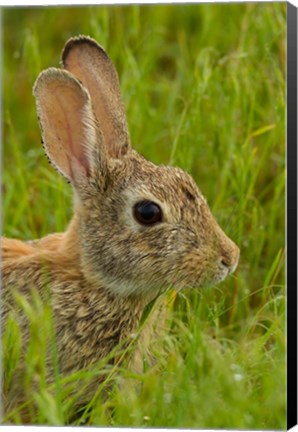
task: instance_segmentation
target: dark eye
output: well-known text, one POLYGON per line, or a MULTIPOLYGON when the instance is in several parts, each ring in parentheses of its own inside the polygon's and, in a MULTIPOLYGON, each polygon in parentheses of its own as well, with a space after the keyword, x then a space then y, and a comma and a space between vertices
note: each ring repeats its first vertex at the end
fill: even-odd
POLYGON ((151 225, 161 221, 162 219, 162 212, 159 206, 153 202, 144 200, 139 202, 134 206, 133 211, 134 216, 137 221, 142 224, 147 225, 151 225))

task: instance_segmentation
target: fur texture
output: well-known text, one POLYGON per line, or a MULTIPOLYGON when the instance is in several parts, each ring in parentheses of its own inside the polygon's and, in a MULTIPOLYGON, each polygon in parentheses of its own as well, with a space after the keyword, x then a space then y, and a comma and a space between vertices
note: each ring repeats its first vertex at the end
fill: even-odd
MULTIPOLYGON (((196 288, 220 282, 236 268, 240 250, 223 232, 212 215, 204 198, 191 177, 179 168, 155 165, 131 149, 125 115, 121 100, 117 74, 108 56, 94 40, 83 36, 68 41, 62 55, 63 69, 51 68, 41 73, 34 86, 34 90, 45 150, 51 162, 71 183, 74 189, 74 216, 66 232, 50 235, 42 239, 28 243, 10 239, 2 239, 3 319, 15 307, 13 292, 17 290, 29 297, 31 287, 37 288, 42 297, 48 286, 50 292, 54 318, 60 371, 65 375, 95 363, 107 355, 121 342, 126 340, 137 330, 144 307, 168 286, 196 288), (133 215, 134 205, 143 200, 152 201, 160 207, 162 214, 161 222, 149 225, 140 224, 133 215)), ((9 407, 17 392, 22 393, 22 382, 17 376, 6 396, 9 407)), ((26 321, 20 318, 25 345, 29 336, 26 321)), ((136 362, 140 364, 140 355, 138 351, 136 362)), ((144 333, 142 344, 150 332, 144 333)), ((99 382, 94 382, 93 392, 99 382)))

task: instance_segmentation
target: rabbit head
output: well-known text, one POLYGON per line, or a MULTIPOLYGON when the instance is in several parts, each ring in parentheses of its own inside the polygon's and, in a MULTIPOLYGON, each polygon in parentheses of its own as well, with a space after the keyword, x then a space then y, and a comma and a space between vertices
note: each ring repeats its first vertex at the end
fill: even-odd
POLYGON ((70 39, 66 44, 62 56, 63 69, 50 68, 42 72, 35 83, 34 90, 45 150, 50 160, 58 170, 73 186, 75 193, 75 216, 78 220, 77 245, 80 255, 82 271, 87 279, 98 281, 112 293, 125 296, 153 294, 169 286, 181 287, 198 287, 217 283, 234 271, 238 263, 239 249, 224 233, 214 219, 203 196, 190 175, 178 168, 166 166, 156 166, 131 148, 125 113, 121 99, 117 73, 111 61, 103 49, 91 38, 82 36, 70 39))

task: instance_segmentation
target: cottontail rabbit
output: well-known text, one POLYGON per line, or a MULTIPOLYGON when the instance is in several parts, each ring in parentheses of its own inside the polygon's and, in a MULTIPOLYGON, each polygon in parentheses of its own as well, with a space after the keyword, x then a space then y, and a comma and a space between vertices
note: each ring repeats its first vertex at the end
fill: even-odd
MULTIPOLYGON (((214 219, 203 196, 190 176, 179 168, 154 165, 132 149, 116 71, 105 51, 92 38, 81 36, 69 40, 64 47, 62 58, 63 69, 50 68, 42 72, 37 78, 34 89, 44 148, 49 160, 74 188, 74 215, 67 230, 63 233, 49 235, 32 243, 2 238, 2 276, 4 307, 3 315, 14 306, 12 292, 17 289, 27 296, 33 286, 42 293, 46 286, 50 288, 57 343, 60 373, 66 374, 79 370, 109 354, 114 347, 136 330, 143 310, 148 303, 168 286, 197 288, 203 285, 216 284, 234 271, 238 263, 239 249, 224 233, 214 219)), ((22 323, 26 335, 26 323, 22 323)), ((21 380, 15 386, 22 386, 21 380)))

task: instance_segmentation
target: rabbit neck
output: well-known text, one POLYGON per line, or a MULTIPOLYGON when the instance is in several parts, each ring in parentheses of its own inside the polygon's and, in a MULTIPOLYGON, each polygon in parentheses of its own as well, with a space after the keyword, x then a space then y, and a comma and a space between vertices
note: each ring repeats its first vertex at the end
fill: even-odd
POLYGON ((143 312, 150 299, 143 296, 130 296, 124 297, 113 293, 105 287, 99 278, 92 280, 84 275, 80 261, 80 251, 78 238, 79 228, 79 219, 75 216, 61 239, 59 250, 62 259, 72 260, 62 266, 58 283, 54 283, 54 304, 57 327, 58 342, 60 362, 64 372, 77 370, 106 356, 120 343, 130 343, 138 330, 143 312))

